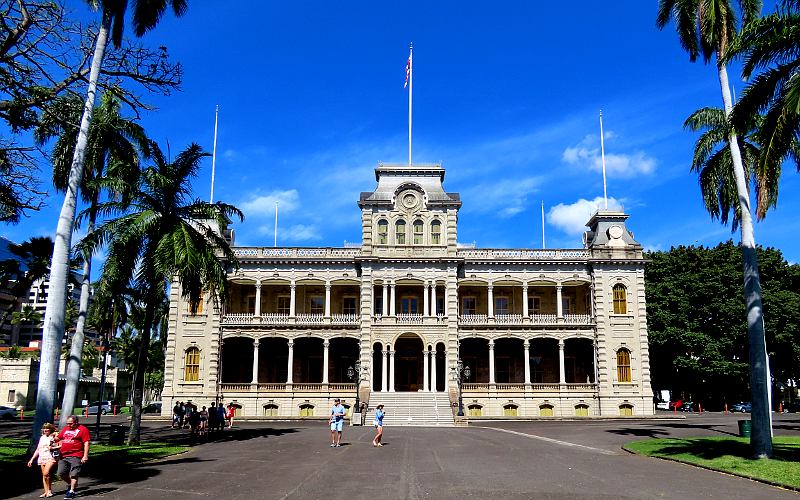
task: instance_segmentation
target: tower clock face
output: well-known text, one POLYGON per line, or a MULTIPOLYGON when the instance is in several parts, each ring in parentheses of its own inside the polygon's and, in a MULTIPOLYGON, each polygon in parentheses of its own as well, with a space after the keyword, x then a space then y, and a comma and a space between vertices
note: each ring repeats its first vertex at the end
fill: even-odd
POLYGON ((617 239, 621 238, 624 232, 623 228, 621 226, 617 225, 612 225, 608 230, 608 235, 613 239, 617 239))
POLYGON ((418 205, 419 201, 418 197, 415 193, 411 192, 406 192, 401 195, 401 202, 404 208, 408 209, 412 209, 418 205))

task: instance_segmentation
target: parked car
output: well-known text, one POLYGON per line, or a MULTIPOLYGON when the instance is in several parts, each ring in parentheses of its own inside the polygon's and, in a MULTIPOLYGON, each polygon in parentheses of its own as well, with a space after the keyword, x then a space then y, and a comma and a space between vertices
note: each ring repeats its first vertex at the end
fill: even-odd
POLYGON ((681 411, 688 412, 692 412, 696 411, 696 403, 689 401, 685 401, 681 407, 679 408, 681 411))
POLYGON ((17 417, 17 412, 16 408, 4 406, 0 406, 0 419, 5 420, 11 420, 17 417))
POLYGON ((752 411, 752 407, 751 403, 747 402, 741 402, 735 404, 730 407, 730 412, 735 412, 748 413, 752 411))
POLYGON ((656 409, 661 410, 669 410, 670 408, 670 402, 664 401, 660 401, 656 403, 656 409))
POLYGON ((88 408, 88 415, 96 415, 98 412, 98 408, 102 415, 112 412, 113 406, 116 402, 109 400, 105 401, 96 401, 91 403, 88 408))
POLYGON ((675 410, 680 409, 683 405, 685 403, 681 400, 678 400, 674 401, 670 401, 668 405, 668 409, 671 410, 675 410))
POLYGON ((156 403, 151 403, 147 405, 142 409, 142 413, 147 414, 160 414, 162 409, 162 403, 160 402, 154 402, 156 403))

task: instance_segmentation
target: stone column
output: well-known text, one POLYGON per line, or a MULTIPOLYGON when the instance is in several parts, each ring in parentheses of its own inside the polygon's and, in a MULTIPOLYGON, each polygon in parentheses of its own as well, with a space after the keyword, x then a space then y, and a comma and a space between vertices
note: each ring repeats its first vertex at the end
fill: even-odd
POLYGON ((529 318, 530 313, 528 303, 528 288, 527 284, 522 287, 523 318, 529 318))
POLYGON ((395 379, 395 351, 390 349, 389 354, 389 392, 395 392, 394 377, 395 379))
POLYGON ((430 388, 431 392, 437 392, 437 356, 436 347, 434 344, 434 348, 431 355, 431 386, 430 388))
POLYGON ((389 286, 387 282, 384 282, 383 286, 382 303, 382 316, 384 317, 389 316, 388 301, 389 290, 389 286))
POLYGON ((493 291, 493 287, 491 284, 487 287, 488 303, 487 305, 488 309, 488 318, 494 318, 494 310, 493 291))
POLYGON ((287 374, 287 384, 293 384, 293 341, 289 339, 288 344, 288 351, 287 374))
POLYGON ((394 317, 395 315, 396 317, 396 287, 394 283, 390 283, 390 316, 394 317))
POLYGON ((436 282, 434 281, 431 286, 431 316, 435 317, 438 315, 437 306, 437 305, 436 282))
POLYGON ((381 350, 382 360, 382 371, 381 392, 388 392, 388 362, 389 364, 388 350, 381 350))
POLYGON ((430 351, 426 349, 423 353, 424 370, 423 371, 423 392, 427 392, 430 390, 429 383, 430 371, 429 373, 430 351))
POLYGON ((329 369, 329 349, 330 343, 327 339, 323 343, 324 352, 323 351, 322 384, 329 384, 329 375, 328 377, 329 369))
POLYGON ((422 316, 428 316, 430 311, 429 298, 429 283, 425 282, 423 285, 423 307, 422 316))
POLYGON ((254 313, 255 317, 261 317, 261 281, 257 279, 255 286, 255 304, 254 313))
POLYGON ((325 299, 324 318, 331 318, 331 286, 330 282, 326 282, 325 287, 325 299))
POLYGON ((258 378, 259 356, 259 346, 260 344, 259 339, 254 339, 253 346, 254 351, 253 352, 252 378, 251 384, 258 384, 258 378))
POLYGON ((489 343, 489 384, 495 384, 495 367, 494 344, 494 340, 490 338, 489 343))
POLYGON ((560 340, 558 345, 559 349, 559 380, 560 384, 566 384, 565 377, 565 357, 564 352, 565 344, 564 340, 560 340))
POLYGON ((296 313, 296 304, 295 306, 296 298, 296 285, 293 279, 290 284, 290 304, 289 317, 295 317, 296 313))
POLYGON ((531 384, 530 358, 530 341, 526 339, 523 344, 524 348, 524 368, 525 384, 531 384))
POLYGON ((562 291, 562 287, 560 284, 556 286, 557 318, 563 318, 563 314, 562 291))

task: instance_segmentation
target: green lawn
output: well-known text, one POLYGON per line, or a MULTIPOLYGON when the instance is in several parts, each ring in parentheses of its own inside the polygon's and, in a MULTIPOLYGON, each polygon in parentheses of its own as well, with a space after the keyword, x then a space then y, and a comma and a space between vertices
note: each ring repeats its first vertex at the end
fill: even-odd
POLYGON ((756 479, 764 480, 800 489, 800 437, 774 437, 773 442, 774 458, 759 460, 751 458, 752 454, 749 443, 749 438, 725 437, 710 437, 708 438, 671 439, 652 439, 627 443, 623 449, 642 455, 670 459, 756 479))
MULTIPOLYGON (((136 464, 175 454, 182 453, 190 448, 186 446, 160 442, 145 442, 138 446, 113 446, 104 444, 92 443, 90 451, 90 460, 105 464, 112 463, 120 465, 136 464)), ((0 438, 0 464, 23 463, 28 459, 27 450, 28 440, 13 438, 0 438)))

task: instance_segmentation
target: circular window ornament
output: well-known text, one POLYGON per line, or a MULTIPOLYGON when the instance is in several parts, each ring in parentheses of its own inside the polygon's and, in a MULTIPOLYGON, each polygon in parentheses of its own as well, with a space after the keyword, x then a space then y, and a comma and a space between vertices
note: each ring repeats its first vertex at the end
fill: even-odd
POLYGON ((611 239, 617 239, 621 238, 624 233, 624 231, 622 227, 618 225, 612 225, 608 230, 608 234, 611 239))
POLYGON ((407 192, 402 195, 402 204, 405 208, 410 209, 415 207, 418 203, 418 198, 413 192, 407 192))

